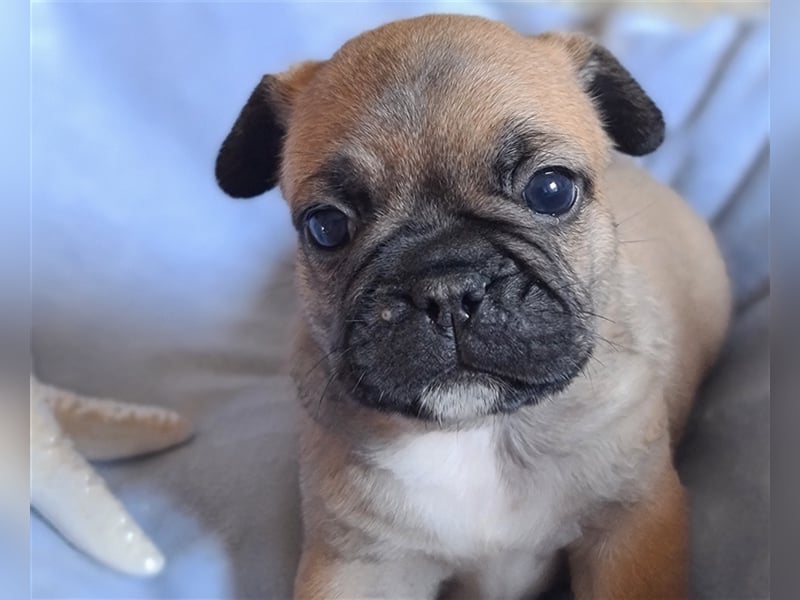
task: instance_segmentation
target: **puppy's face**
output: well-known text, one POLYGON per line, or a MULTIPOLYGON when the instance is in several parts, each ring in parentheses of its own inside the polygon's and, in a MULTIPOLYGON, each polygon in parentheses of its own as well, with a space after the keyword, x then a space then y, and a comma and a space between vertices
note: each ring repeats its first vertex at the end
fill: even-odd
POLYGON ((217 177, 224 190, 235 196, 256 196, 279 182, 299 234, 298 269, 305 317, 319 350, 327 356, 338 401, 356 401, 376 409, 450 422, 511 410, 556 393, 578 375, 592 352, 596 320, 613 277, 616 247, 614 223, 603 202, 601 185, 611 146, 633 155, 655 150, 664 135, 659 111, 613 56, 584 37, 547 35, 528 39, 494 22, 471 17, 433 16, 393 23, 353 39, 327 62, 306 63, 278 77, 266 76, 242 112, 218 157, 217 177))

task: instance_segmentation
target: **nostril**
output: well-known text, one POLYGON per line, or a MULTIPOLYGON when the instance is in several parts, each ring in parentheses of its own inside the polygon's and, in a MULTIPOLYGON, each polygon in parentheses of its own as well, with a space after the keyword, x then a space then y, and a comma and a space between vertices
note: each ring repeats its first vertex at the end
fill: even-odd
POLYGON ((461 298, 461 307, 465 314, 470 317, 476 313, 480 304, 481 304, 483 298, 483 294, 467 293, 461 298))
POLYGON ((439 305, 434 300, 430 299, 427 303, 426 308, 426 312, 429 319, 434 322, 437 322, 439 318, 441 310, 439 305))
POLYGON ((473 316, 477 311, 486 294, 487 286, 487 281, 482 281, 480 284, 472 289, 467 290, 461 297, 461 307, 464 313, 469 317, 473 316))

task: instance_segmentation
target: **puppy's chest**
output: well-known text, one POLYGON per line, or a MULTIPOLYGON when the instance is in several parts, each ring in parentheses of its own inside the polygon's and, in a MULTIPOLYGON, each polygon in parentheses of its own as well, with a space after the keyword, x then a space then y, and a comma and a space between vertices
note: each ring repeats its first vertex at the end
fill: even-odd
POLYGON ((399 442, 375 455, 376 462, 400 483, 402 492, 398 504, 400 509, 395 517, 412 530, 424 532, 423 537, 432 541, 439 551, 457 558, 470 558, 489 552, 519 547, 546 549, 567 543, 577 535, 577 523, 570 518, 564 502, 565 489, 557 480, 544 477, 521 490, 510 484, 503 474, 490 429, 481 429, 454 433, 433 432, 399 442))

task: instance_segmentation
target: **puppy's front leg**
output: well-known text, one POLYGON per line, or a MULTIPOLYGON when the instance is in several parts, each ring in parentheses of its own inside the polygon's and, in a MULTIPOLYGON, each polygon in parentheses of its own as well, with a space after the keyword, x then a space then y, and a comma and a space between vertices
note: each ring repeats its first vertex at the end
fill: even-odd
POLYGON ((361 560, 348 560, 337 555, 322 543, 311 543, 303 551, 295 581, 294 600, 370 600, 374 599, 411 600, 435 600, 440 584, 448 576, 443 567, 431 560, 423 557, 413 557, 374 562, 361 560))
POLYGON ((573 589, 576 600, 653 600, 682 599, 687 597, 687 521, 684 492, 673 466, 668 465, 649 495, 633 505, 624 507, 608 526, 588 533, 570 553, 570 567, 573 589))

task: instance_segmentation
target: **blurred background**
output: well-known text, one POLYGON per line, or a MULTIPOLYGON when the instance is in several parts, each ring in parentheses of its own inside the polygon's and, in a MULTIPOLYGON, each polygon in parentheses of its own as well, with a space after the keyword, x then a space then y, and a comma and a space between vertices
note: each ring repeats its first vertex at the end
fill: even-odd
POLYGON ((98 466, 102 475, 169 558, 167 570, 152 581, 131 580, 103 569, 67 545, 35 514, 31 516, 32 594, 40 598, 289 598, 299 545, 292 389, 285 372, 293 299, 290 264, 295 239, 286 207, 276 191, 251 201, 233 201, 216 188, 212 170, 218 147, 262 73, 281 71, 299 60, 327 58, 348 38, 387 21, 432 12, 479 13, 531 34, 554 29, 587 31, 605 42, 665 112, 668 130, 664 146, 641 161, 657 177, 675 187, 710 221, 720 241, 733 281, 738 315, 722 361, 704 390, 679 461, 692 504, 692 587, 697 598, 759 598, 768 596, 769 414, 768 295, 769 27, 765 2, 629 3, 271 3, 45 2, 31 5, 33 364, 42 380, 89 394, 171 406, 194 420, 198 435, 190 445, 157 457, 98 466))

